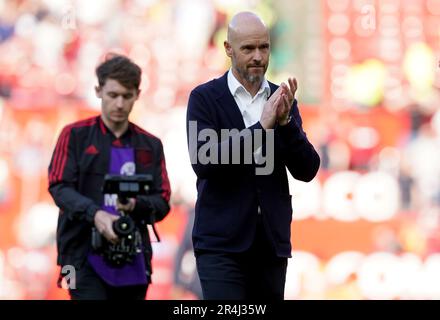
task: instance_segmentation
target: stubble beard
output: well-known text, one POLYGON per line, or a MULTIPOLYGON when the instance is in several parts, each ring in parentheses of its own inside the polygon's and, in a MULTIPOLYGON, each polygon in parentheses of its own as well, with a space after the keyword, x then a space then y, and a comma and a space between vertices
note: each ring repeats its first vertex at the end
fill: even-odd
POLYGON ((264 75, 266 70, 264 70, 263 74, 259 75, 254 75, 250 74, 247 70, 240 68, 236 65, 234 65, 234 67, 237 71, 241 78, 245 80, 249 83, 253 85, 257 85, 255 84, 261 85, 262 82, 264 78, 264 75))

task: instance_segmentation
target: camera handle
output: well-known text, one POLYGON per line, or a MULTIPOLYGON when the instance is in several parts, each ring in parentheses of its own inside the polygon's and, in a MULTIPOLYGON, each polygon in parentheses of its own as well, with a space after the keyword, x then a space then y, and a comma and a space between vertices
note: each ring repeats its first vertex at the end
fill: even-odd
POLYGON ((118 195, 118 199, 120 203, 124 205, 128 204, 129 201, 128 198, 122 195, 118 195))
MULTIPOLYGON (((129 199, 123 194, 118 194, 117 197, 118 197, 118 201, 123 205, 125 205, 129 203, 129 199)), ((129 214, 127 213, 126 212, 122 210, 118 210, 119 214, 120 212, 121 217, 127 216, 129 214)))
MULTIPOLYGON (((120 203, 125 205, 126 204, 128 203, 128 198, 123 195, 119 195, 118 193, 118 199, 120 203)), ((154 225, 155 224, 151 224, 152 229, 157 240, 157 242, 159 242, 161 241, 158 233, 154 225)), ((125 211, 119 210, 121 217, 123 217, 127 215, 129 215, 124 212, 125 211)))

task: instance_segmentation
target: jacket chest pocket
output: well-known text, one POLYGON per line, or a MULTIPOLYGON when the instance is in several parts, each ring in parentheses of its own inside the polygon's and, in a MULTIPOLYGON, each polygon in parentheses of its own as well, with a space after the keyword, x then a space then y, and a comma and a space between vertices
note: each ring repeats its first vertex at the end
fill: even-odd
POLYGON ((154 155, 152 150, 148 148, 136 148, 135 151, 136 173, 140 174, 151 173, 153 169, 154 165, 154 155))

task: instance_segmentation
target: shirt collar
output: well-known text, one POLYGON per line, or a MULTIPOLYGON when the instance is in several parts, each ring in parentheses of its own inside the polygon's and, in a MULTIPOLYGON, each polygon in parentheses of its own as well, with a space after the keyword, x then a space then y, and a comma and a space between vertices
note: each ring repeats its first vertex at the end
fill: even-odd
MULTIPOLYGON (((232 71, 230 68, 227 77, 228 86, 231 93, 234 97, 237 93, 238 89, 243 90, 248 93, 248 92, 244 86, 237 80, 232 71)), ((268 82, 266 78, 264 78, 260 88, 256 95, 257 96, 261 94, 261 93, 265 93, 268 98, 270 94, 270 87, 268 82)))
MULTIPOLYGON (((116 140, 117 139, 113 133, 111 131, 105 124, 101 117, 102 116, 98 116, 98 119, 101 132, 105 135, 109 134, 112 138, 112 139, 116 140)), ((131 122, 129 122, 127 130, 123 133, 119 139, 123 140, 124 141, 128 141, 134 130, 133 125, 131 122)))

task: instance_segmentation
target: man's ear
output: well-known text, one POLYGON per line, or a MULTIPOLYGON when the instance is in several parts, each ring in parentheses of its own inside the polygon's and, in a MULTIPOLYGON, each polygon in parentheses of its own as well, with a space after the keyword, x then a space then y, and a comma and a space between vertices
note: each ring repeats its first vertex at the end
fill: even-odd
POLYGON ((224 41, 224 46, 226 54, 228 57, 232 57, 232 47, 228 41, 224 41))
POLYGON ((138 88, 137 93, 136 100, 138 100, 140 96, 141 92, 140 88, 139 90, 138 88))
POLYGON ((102 98, 102 88, 99 86, 95 86, 95 91, 96 95, 98 98, 102 98))

